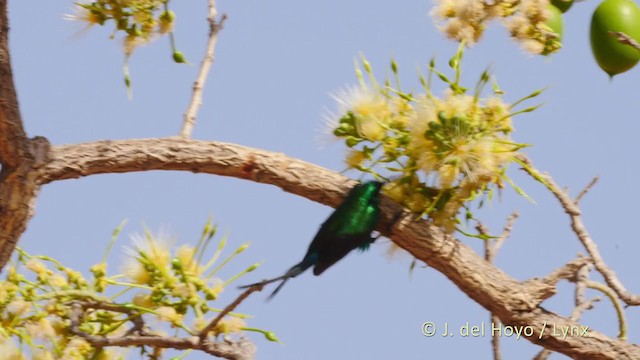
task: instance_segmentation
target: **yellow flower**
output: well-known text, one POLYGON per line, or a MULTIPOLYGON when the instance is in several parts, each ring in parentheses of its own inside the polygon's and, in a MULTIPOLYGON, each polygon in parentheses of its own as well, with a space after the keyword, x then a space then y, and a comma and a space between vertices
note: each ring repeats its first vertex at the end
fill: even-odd
POLYGON ((540 54, 545 50, 545 46, 541 41, 534 39, 526 39, 522 41, 521 40, 521 44, 524 49, 528 52, 532 54, 540 54))
POLYGON ((526 37, 529 32, 529 29, 531 25, 528 19, 524 15, 520 14, 517 14, 509 18, 509 19, 506 23, 507 28, 513 36, 517 38, 521 38, 526 37))
POLYGON ((195 250, 192 246, 186 245, 182 245, 177 249, 176 253, 176 257, 179 261, 184 271, 196 276, 201 274, 202 270, 202 266, 198 264, 195 258, 195 250))
POLYGON ((86 281, 80 272, 68 268, 64 268, 64 272, 67 276, 68 281, 73 284, 76 284, 83 287, 86 286, 87 282, 86 281))
POLYGON ((491 10, 491 6, 487 6, 485 2, 478 0, 439 0, 430 14, 440 23, 438 26, 440 30, 444 32, 447 37, 459 41, 465 41, 467 45, 471 45, 479 40, 485 27, 485 23, 495 16, 496 12, 491 10))
POLYGON ((410 210, 417 213, 421 213, 425 211, 426 210, 427 200, 420 192, 413 192, 406 201, 405 204, 410 210))
POLYGON ((550 1, 546 0, 521 0, 519 11, 525 16, 533 23, 542 23, 546 21, 552 13, 546 8, 550 1))
POLYGON ((28 323, 24 326, 31 337, 43 340, 47 340, 52 338, 56 335, 55 331, 50 322, 47 318, 42 318, 35 323, 28 323))
POLYGON ((451 118, 455 116, 471 118, 475 110, 474 99, 472 96, 466 95, 454 94, 450 88, 445 91, 445 96, 443 101, 439 105, 439 112, 442 111, 447 118, 451 118))
POLYGON ((151 275, 146 269, 144 265, 138 259, 134 258, 128 258, 122 268, 122 273, 130 279, 133 283, 142 285, 147 284, 151 281, 151 275))
POLYGON ((0 283, 0 304, 2 304, 9 300, 9 298, 15 294, 17 292, 18 288, 15 284, 8 282, 3 281, 1 282, 0 283))
POLYGON ((209 284, 207 290, 206 288, 207 295, 213 299, 217 298, 219 295, 224 289, 224 281, 218 278, 214 278, 210 280, 209 279, 209 284))
POLYGON ((66 288, 68 285, 67 279, 63 276, 59 274, 53 274, 49 280, 49 284, 54 287, 59 288, 66 288))
POLYGON ((354 168, 362 164, 366 159, 366 155, 361 151, 355 150, 351 150, 347 156, 346 161, 348 167, 350 168, 354 168))
POLYGON ((384 194, 392 199, 397 202, 402 204, 404 202, 406 195, 405 191, 405 187, 397 183, 393 183, 386 187, 384 193, 384 194))
POLYGON ((208 323, 204 317, 200 316, 199 316, 195 318, 193 322, 193 329, 197 331, 199 331, 203 330, 208 323))
POLYGON ((333 96, 339 105, 341 114, 352 112, 355 118, 355 124, 358 134, 364 138, 373 141, 381 140, 385 135, 386 131, 382 125, 386 123, 389 117, 393 112, 392 104, 382 95, 374 89, 364 86, 352 87, 339 92, 333 96))
POLYGON ((228 317, 223 319, 216 325, 212 331, 213 335, 217 336, 221 334, 227 334, 241 332, 242 328, 246 326, 244 320, 234 317, 228 317))
POLYGON ((130 34, 123 38, 123 44, 122 44, 124 52, 126 56, 130 56, 134 51, 138 47, 148 43, 148 40, 141 36, 139 36, 134 34, 130 34))
POLYGON ((130 279, 139 284, 147 284, 150 278, 148 267, 156 268, 163 272, 170 267, 170 261, 169 240, 165 235, 161 233, 155 236, 148 232, 143 235, 136 234, 132 236, 132 241, 135 247, 127 251, 131 256, 124 265, 123 271, 130 279))
POLYGON ((479 0, 457 0, 455 3, 455 11, 458 18, 464 22, 471 24, 475 24, 481 22, 486 17, 485 8, 484 2, 479 0))
POLYGON ((175 24, 175 14, 174 12, 169 10, 162 13, 159 17, 158 28, 158 32, 161 34, 165 34, 170 32, 174 30, 173 29, 175 24))
POLYGON ((36 349, 35 351, 34 349, 33 360, 55 360, 53 356, 49 351, 41 349, 36 349))
POLYGON ((92 346, 83 339, 78 337, 73 337, 69 343, 66 346, 63 352, 62 359, 65 360, 85 359, 92 351, 92 346))
POLYGON ((369 117, 356 117, 356 121, 355 123, 358 134, 364 138, 373 141, 378 141, 384 138, 386 131, 380 122, 379 118, 369 117))
POLYGON ((25 264, 26 268, 30 270, 36 274, 36 275, 40 275, 47 272, 48 270, 44 264, 42 262, 35 258, 30 258, 25 264))
POLYGON ((431 15, 435 17, 448 18, 455 17, 456 13, 456 0, 439 0, 431 11, 431 15))
POLYGON ((195 288, 193 284, 189 283, 190 284, 178 283, 172 290, 172 295, 185 299, 189 299, 193 297, 197 297, 196 289, 195 288))
POLYGON ((100 25, 101 19, 98 14, 93 12, 82 6, 82 2, 74 5, 73 12, 74 10, 74 14, 67 14, 63 17, 65 20, 82 22, 86 23, 89 27, 99 23, 100 25))
POLYGON ((152 302, 150 294, 146 294, 140 293, 135 295, 133 299, 133 303, 137 306, 138 306, 149 309, 153 308, 154 306, 153 302, 152 302))
POLYGON ((124 355, 123 355, 121 350, 105 349, 103 348, 95 358, 97 360, 120 360, 124 359, 124 355))
POLYGON ((12 301, 7 305, 6 310, 6 311, 15 315, 15 316, 19 316, 23 315, 27 313, 31 310, 31 304, 23 299, 19 298, 12 301))
POLYGON ((24 354, 20 350, 12 339, 0 339, 0 354, 2 354, 2 359, 11 360, 25 360, 26 358, 24 354))
MULTIPOLYGON (((428 174, 436 169, 439 162, 437 155, 435 154, 433 146, 425 146, 419 149, 421 150, 418 156, 417 163, 424 172, 428 174)), ((423 141, 425 145, 429 144, 433 144, 427 141, 423 141)))
POLYGON ((486 117, 485 121, 489 124, 492 130, 501 131, 505 131, 510 132, 513 130, 511 124, 511 117, 507 115, 509 115, 509 106, 503 102, 501 98, 497 97, 492 97, 487 99, 484 108, 484 112, 486 117))
POLYGON ((455 165, 449 164, 443 164, 438 170, 440 183, 440 187, 444 189, 451 188, 459 175, 460 171, 455 165))
POLYGON ((163 306, 156 309, 156 314, 160 320, 172 323, 174 325, 178 325, 181 323, 182 319, 182 315, 178 314, 174 308, 166 306, 163 306))

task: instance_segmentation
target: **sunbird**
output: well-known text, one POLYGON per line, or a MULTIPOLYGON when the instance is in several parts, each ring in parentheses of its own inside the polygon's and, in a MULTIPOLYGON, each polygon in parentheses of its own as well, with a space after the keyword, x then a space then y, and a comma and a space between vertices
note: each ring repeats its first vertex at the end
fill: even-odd
POLYGON ((379 203, 379 196, 383 183, 378 181, 370 181, 356 185, 351 191, 346 198, 335 210, 322 225, 310 245, 302 261, 292 267, 283 275, 279 277, 240 287, 241 289, 257 285, 266 285, 278 281, 282 281, 269 297, 270 300, 278 293, 288 280, 299 275, 313 266, 313 274, 318 276, 353 250, 358 248, 364 252, 377 238, 371 236, 380 214, 379 203))

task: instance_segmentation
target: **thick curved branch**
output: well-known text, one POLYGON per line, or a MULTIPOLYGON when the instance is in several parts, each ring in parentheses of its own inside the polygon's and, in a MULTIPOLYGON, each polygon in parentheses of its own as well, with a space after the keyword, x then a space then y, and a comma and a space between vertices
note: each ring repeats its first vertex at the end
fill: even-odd
POLYGON ((34 178, 36 174, 33 170, 37 168, 47 160, 48 146, 48 140, 39 137, 28 139, 23 127, 15 86, 14 86, 9 45, 9 26, 7 14, 7 0, 0 0, 0 164, 1 168, 0 175, 0 269, 3 267, 16 245, 18 239, 25 230, 28 221, 33 213, 35 201, 39 188, 34 178))
POLYGON ((24 130, 19 109, 16 91, 13 80, 8 34, 9 32, 9 26, 7 14, 7 0, 0 0, 0 163, 3 169, 3 176, 6 176, 6 168, 16 168, 28 152, 28 139, 24 130))
MULTIPOLYGON (((573 358, 588 359, 640 359, 640 347, 617 340, 591 330, 586 335, 562 337, 552 333, 553 328, 585 329, 580 324, 552 313, 539 306, 541 302, 555 293, 555 285, 543 280, 518 281, 487 262, 470 248, 426 221, 421 220, 411 221, 414 217, 409 213, 393 228, 392 221, 405 211, 392 200, 384 197, 381 206, 383 215, 377 229, 415 257, 444 274, 469 297, 499 317, 502 323, 509 326, 530 327, 535 332, 526 338, 535 343, 573 358)), ((119 141, 105 141, 52 148, 50 161, 38 170, 38 184, 102 173, 119 173, 150 170, 180 170, 236 177, 277 186, 289 192, 335 208, 355 182, 332 171, 280 154, 227 143, 198 141, 174 138, 119 141)))

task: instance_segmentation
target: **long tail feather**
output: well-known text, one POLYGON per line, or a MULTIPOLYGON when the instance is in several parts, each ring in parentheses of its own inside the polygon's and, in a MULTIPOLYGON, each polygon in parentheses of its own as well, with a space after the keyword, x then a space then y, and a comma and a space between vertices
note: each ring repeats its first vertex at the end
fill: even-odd
POLYGON ((277 294, 290 278, 290 277, 284 279, 283 280, 277 287, 269 296, 267 299, 269 301, 277 294))
POLYGON ((245 289, 257 285, 267 285, 278 281, 282 281, 278 286, 271 294, 266 300, 271 300, 281 289, 289 279, 297 276, 309 268, 313 264, 303 261, 302 261, 291 268, 282 276, 271 279, 264 280, 260 282, 242 286, 239 286, 239 289, 245 289))
POLYGON ((246 285, 240 286, 239 285, 238 289, 245 289, 249 288, 253 286, 260 285, 267 285, 277 281, 283 280, 288 278, 286 277, 288 276, 284 275, 279 277, 271 279, 267 279, 262 281, 246 285))

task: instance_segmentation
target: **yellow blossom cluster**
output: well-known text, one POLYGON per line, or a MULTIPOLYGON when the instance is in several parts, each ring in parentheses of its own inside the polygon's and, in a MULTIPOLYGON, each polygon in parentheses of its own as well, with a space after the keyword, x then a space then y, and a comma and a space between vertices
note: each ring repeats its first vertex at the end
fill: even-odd
POLYGON ((437 0, 431 14, 436 21, 440 30, 449 38, 471 46, 480 39, 488 23, 495 19, 501 19, 513 38, 521 44, 525 50, 531 53, 547 55, 560 49, 561 45, 560 40, 561 34, 556 33, 546 23, 550 16, 550 0, 497 0, 493 1, 481 0, 437 0))
POLYGON ((75 14, 67 16, 67 19, 82 22, 89 26, 98 25, 103 26, 111 19, 115 25, 114 33, 119 31, 124 33, 123 48, 126 55, 130 56, 137 47, 150 41, 154 35, 163 35, 172 32, 175 22, 175 14, 167 8, 168 0, 98 0, 94 1, 75 3, 75 14))
MULTIPOLYGON (((426 91, 421 94, 403 93, 398 86, 392 88, 387 80, 385 87, 379 86, 373 77, 370 65, 363 59, 365 70, 372 79, 369 84, 364 81, 361 73, 357 71, 360 82, 359 86, 340 93, 335 97, 339 104, 340 114, 334 122, 333 134, 344 139, 349 151, 346 157, 347 166, 389 181, 385 188, 386 194, 413 211, 429 218, 448 232, 453 232, 456 228, 458 212, 470 201, 483 194, 490 195, 494 189, 503 187, 505 181, 511 183, 506 174, 506 167, 513 161, 518 150, 526 145, 512 142, 510 135, 513 131, 512 116, 518 113, 532 111, 537 107, 516 111, 512 108, 519 104, 523 99, 511 105, 503 101, 500 90, 496 89, 493 94, 485 98, 480 97, 483 88, 490 78, 487 72, 483 73, 473 96, 467 94, 467 90, 459 84, 462 46, 450 63, 456 73, 456 80, 451 80, 431 66, 429 79, 434 73, 449 85, 443 96, 437 97, 431 92, 430 81, 420 77, 426 91)), ((397 73, 397 65, 392 62, 392 72, 397 73)), ((525 99, 537 96, 540 92, 535 92, 525 99)))
MULTIPOLYGON (((93 345, 89 336, 125 336, 135 329, 150 335, 163 333, 165 328, 173 328, 189 336, 195 336, 222 311, 212 306, 224 288, 242 276, 256 269, 260 264, 254 264, 226 280, 219 279, 218 274, 230 261, 248 248, 248 244, 243 244, 225 258, 220 259, 227 242, 226 237, 221 239, 213 256, 204 258, 205 251, 218 228, 207 222, 197 246, 183 245, 173 251, 166 237, 153 235, 147 230, 143 235, 134 236, 132 248, 120 274, 109 275, 106 261, 108 250, 101 261, 90 268, 92 281, 88 281, 82 274, 47 256, 33 256, 18 248, 18 257, 7 270, 6 280, 0 282, 0 358, 5 359, 33 359, 98 359, 109 360, 124 359, 120 352, 93 345), (185 319, 196 319, 192 327, 185 325, 185 319), (78 331, 85 333, 87 337, 77 335, 78 331), (128 292, 135 289, 134 295, 128 292)), ((248 328, 242 319, 248 316, 238 313, 231 313, 211 331, 210 336, 251 331, 262 333, 268 340, 278 341, 272 332, 254 328, 248 328)), ((121 228, 116 229, 108 249, 112 246, 121 228)), ((144 344, 140 348, 144 353, 144 344)))

